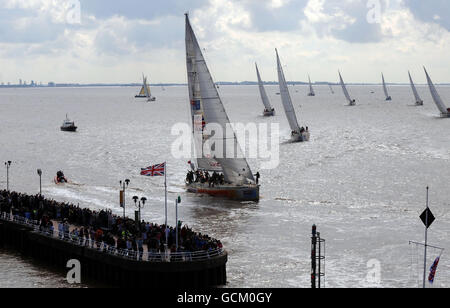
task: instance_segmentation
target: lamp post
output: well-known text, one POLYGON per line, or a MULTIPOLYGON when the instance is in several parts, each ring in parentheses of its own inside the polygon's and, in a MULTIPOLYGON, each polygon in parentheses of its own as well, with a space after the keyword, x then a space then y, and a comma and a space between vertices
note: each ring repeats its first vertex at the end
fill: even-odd
POLYGON ((137 226, 139 227, 139 231, 141 231, 140 225, 141 219, 141 208, 144 208, 147 200, 147 198, 143 197, 140 200, 138 204, 139 197, 138 196, 134 196, 132 199, 134 200, 135 205, 138 209, 138 218, 136 222, 137 226))
POLYGON ((37 174, 39 175, 40 183, 40 197, 42 194, 42 183, 41 179, 42 175, 42 171, 41 169, 37 169, 37 174))
POLYGON ((8 161, 4 163, 7 169, 7 190, 9 193, 9 169, 11 165, 12 162, 10 161, 8 161))
POLYGON ((126 189, 129 185, 130 181, 131 180, 127 179, 123 181, 120 181, 120 185, 122 189, 120 193, 120 206, 123 207, 123 218, 125 221, 126 211, 126 204, 125 193, 126 189))

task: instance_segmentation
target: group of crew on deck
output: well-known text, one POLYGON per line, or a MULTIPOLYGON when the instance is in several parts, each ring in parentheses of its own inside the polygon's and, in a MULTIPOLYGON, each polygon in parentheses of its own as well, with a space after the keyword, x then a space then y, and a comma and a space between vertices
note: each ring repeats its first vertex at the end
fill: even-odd
POLYGON ((223 174, 214 171, 211 176, 208 171, 196 170, 198 171, 189 171, 186 177, 186 182, 190 184, 197 183, 201 183, 203 184, 208 183, 209 187, 214 187, 217 185, 224 185, 225 183, 225 178, 223 174))
MULTIPOLYGON (((309 134, 309 129, 308 127, 304 128, 306 127, 301 127, 300 130, 300 135, 304 136, 308 134, 309 134)), ((297 131, 292 131, 291 133, 292 137, 293 137, 299 134, 297 131)))

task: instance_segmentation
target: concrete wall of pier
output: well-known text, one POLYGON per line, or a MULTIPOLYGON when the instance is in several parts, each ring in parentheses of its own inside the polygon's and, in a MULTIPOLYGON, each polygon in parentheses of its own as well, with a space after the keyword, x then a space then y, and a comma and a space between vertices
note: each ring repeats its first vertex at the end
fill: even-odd
POLYGON ((72 259, 79 260, 81 264, 82 280, 86 279, 114 287, 135 288, 185 288, 222 286, 226 284, 226 272, 227 254, 205 260, 184 262, 146 262, 131 260, 104 253, 100 251, 86 247, 79 246, 54 238, 50 238, 34 232, 30 228, 10 222, 0 220, 0 247, 12 248, 18 251, 23 255, 46 263, 56 269, 68 271, 66 267, 68 261, 72 259))

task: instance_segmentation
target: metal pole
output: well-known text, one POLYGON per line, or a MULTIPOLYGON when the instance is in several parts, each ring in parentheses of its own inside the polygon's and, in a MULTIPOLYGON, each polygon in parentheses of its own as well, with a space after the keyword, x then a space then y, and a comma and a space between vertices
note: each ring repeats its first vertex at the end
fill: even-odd
POLYGON ((7 190, 9 193, 9 164, 5 162, 5 164, 7 168, 7 190))
POLYGON ((125 189, 126 191, 125 185, 125 181, 123 184, 123 220, 125 221, 126 214, 126 210, 125 207, 126 202, 125 189))
POLYGON ((316 227, 317 226, 313 225, 312 230, 312 243, 311 260, 312 264, 311 273, 311 286, 314 290, 316 287, 316 252, 317 240, 316 227))
MULTIPOLYGON (((164 165, 165 184, 165 221, 166 231, 167 229, 167 162, 165 162, 164 165)), ((166 238, 166 245, 168 245, 168 233, 167 231, 165 232, 166 238)))
POLYGON ((427 208, 426 213, 425 235, 425 241, 424 260, 424 264, 423 283, 423 288, 426 288, 426 279, 427 261, 427 242, 428 224, 428 218, 429 200, 429 187, 427 187, 427 199, 426 203, 427 208))
POLYGON ((40 181, 40 195, 42 195, 42 186, 41 175, 39 175, 40 181))
POLYGON ((317 239, 319 244, 318 249, 318 287, 320 290, 321 286, 321 252, 321 241, 320 234, 321 233, 317 232, 317 239))
POLYGON ((178 253, 178 200, 176 200, 175 204, 176 202, 176 250, 178 253))

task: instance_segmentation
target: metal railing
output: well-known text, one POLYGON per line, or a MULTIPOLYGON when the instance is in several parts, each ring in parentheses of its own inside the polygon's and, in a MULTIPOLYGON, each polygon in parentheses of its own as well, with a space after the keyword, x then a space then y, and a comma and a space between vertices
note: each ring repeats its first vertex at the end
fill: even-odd
POLYGON ((136 251, 132 249, 119 249, 115 246, 109 245, 107 243, 95 241, 84 237, 77 236, 76 234, 69 232, 61 232, 52 228, 42 228, 37 220, 36 221, 20 216, 2 212, 0 215, 0 220, 8 221, 28 227, 32 228, 38 234, 70 243, 74 245, 83 247, 118 257, 135 261, 148 262, 185 262, 206 260, 223 255, 226 252, 221 248, 206 251, 184 252, 171 252, 169 249, 164 252, 150 251, 136 251))

